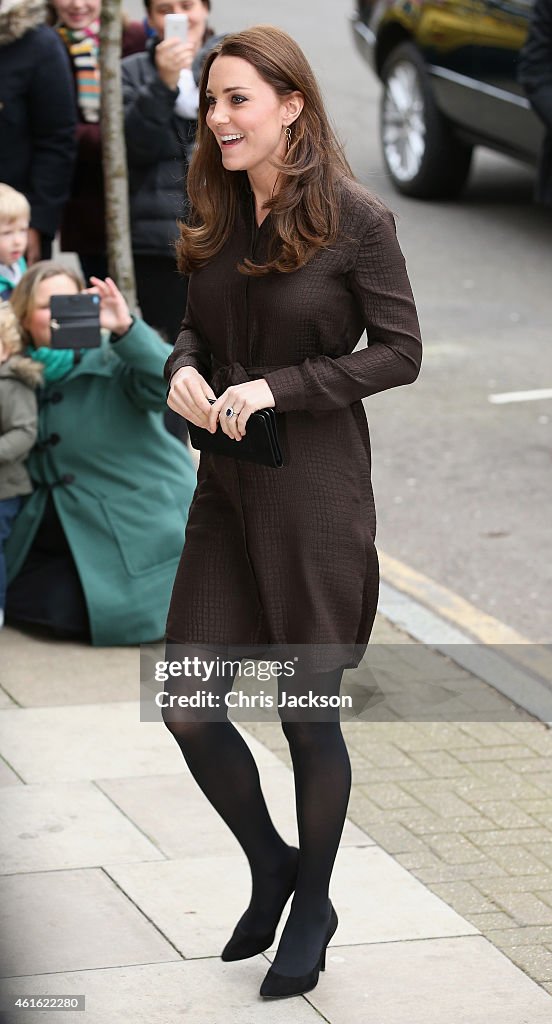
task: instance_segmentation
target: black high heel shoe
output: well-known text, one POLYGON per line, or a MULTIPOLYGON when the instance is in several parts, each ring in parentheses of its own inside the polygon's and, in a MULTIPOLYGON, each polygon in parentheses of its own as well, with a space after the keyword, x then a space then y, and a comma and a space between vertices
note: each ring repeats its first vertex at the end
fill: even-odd
POLYGON ((278 923, 288 899, 294 891, 296 883, 299 860, 299 850, 293 846, 295 856, 292 862, 290 858, 290 872, 282 893, 282 900, 278 910, 273 929, 263 935, 252 935, 241 923, 241 918, 237 924, 231 937, 221 953, 221 959, 226 962, 249 958, 269 948, 273 943, 278 923))
POLYGON ((327 931, 319 958, 312 970, 303 975, 296 977, 280 974, 271 967, 264 979, 260 989, 260 995, 266 999, 284 998, 305 993, 313 989, 318 983, 320 971, 325 971, 326 955, 326 949, 338 926, 338 917, 330 900, 330 918, 327 931))

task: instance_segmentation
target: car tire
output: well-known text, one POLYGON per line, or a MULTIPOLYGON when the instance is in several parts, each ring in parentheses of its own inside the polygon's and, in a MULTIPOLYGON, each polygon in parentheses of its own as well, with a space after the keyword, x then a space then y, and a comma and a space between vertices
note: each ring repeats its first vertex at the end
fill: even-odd
POLYGON ((468 178, 473 148, 460 142, 437 106, 423 59, 414 45, 407 42, 396 47, 385 60, 381 75, 383 86, 380 108, 380 138, 386 170, 396 189, 403 194, 422 199, 452 198, 459 194, 468 178))

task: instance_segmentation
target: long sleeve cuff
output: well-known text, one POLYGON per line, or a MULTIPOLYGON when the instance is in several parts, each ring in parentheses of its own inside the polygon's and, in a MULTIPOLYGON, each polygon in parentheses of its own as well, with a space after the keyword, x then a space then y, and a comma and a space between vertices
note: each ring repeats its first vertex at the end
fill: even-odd
POLYGON ((266 373, 264 377, 272 392, 275 402, 275 411, 280 412, 297 411, 306 409, 306 394, 303 377, 299 366, 288 366, 266 373))
POLYGON ((172 378, 177 371, 183 367, 190 366, 197 370, 203 376, 206 371, 204 366, 203 368, 197 358, 192 354, 183 355, 175 359, 171 355, 165 364, 164 373, 165 379, 167 380, 170 388, 172 378))

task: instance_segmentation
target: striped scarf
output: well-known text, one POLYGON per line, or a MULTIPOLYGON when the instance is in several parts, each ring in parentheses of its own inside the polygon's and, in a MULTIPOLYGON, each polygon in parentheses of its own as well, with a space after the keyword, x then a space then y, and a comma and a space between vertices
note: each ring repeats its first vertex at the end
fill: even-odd
POLYGON ((100 118, 100 80, 99 57, 99 40, 100 22, 96 20, 84 29, 78 30, 71 29, 63 25, 57 26, 57 30, 63 40, 72 60, 75 74, 77 91, 77 102, 83 120, 88 123, 98 123, 100 118))

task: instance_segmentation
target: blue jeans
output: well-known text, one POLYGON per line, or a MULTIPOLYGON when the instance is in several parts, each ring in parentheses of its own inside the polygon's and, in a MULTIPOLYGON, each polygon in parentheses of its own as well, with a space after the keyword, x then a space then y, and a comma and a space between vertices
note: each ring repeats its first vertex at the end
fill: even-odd
POLYGON ((6 585, 6 570, 4 552, 4 544, 10 534, 13 521, 20 510, 23 500, 19 495, 15 497, 6 499, 0 499, 0 609, 5 609, 6 585))

